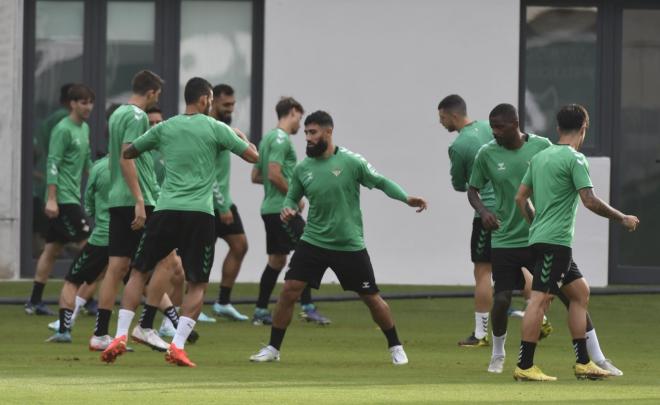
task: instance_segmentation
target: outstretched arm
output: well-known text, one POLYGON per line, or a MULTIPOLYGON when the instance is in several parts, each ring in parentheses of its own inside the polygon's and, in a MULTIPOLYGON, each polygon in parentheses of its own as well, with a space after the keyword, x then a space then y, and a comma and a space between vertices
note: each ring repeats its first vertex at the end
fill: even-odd
POLYGON ((403 188, 393 181, 385 177, 381 176, 380 181, 375 184, 376 188, 382 191, 389 197, 403 202, 412 207, 418 207, 417 213, 427 209, 427 203, 425 199, 418 197, 409 196, 403 189, 403 188))
POLYGON ((490 211, 486 208, 482 201, 479 193, 479 189, 472 186, 470 186, 467 192, 468 200, 470 204, 480 216, 483 225, 485 229, 490 230, 494 230, 499 228, 499 222, 496 216, 490 211))
POLYGON ((251 179, 252 183, 257 184, 263 184, 263 177, 261 171, 258 166, 255 165, 252 170, 251 175, 251 179))
POLYGON ((612 207, 594 194, 593 190, 590 186, 589 188, 583 188, 578 191, 583 204, 587 208, 598 215, 620 222, 630 231, 635 231, 639 224, 639 220, 636 216, 626 215, 612 207))
POLYGON ((521 212, 525 220, 531 225, 535 215, 535 210, 530 200, 529 200, 533 193, 532 188, 522 183, 515 198, 516 204, 521 212))

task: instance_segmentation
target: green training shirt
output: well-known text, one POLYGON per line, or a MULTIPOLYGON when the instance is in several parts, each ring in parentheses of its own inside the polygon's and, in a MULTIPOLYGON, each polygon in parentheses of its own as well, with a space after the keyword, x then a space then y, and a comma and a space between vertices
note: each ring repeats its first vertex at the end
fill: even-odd
POLYGON ((549 148, 537 154, 532 160, 522 182, 533 190, 533 196, 536 213, 530 229, 530 239, 529 244, 542 243, 561 245, 570 247, 573 241, 578 201, 578 190, 593 187, 589 174, 588 162, 585 156, 568 145, 554 145, 549 148))
POLYGON ((158 185, 161 187, 163 183, 165 175, 165 162, 161 153, 156 150, 152 150, 151 152, 153 163, 155 177, 158 185))
POLYGON ((552 145, 547 138, 529 134, 522 147, 516 150, 510 150, 497 144, 494 140, 482 147, 477 154, 470 180, 470 186, 480 189, 490 181, 493 185, 496 202, 496 209, 494 213, 500 222, 500 227, 492 233, 491 244, 493 248, 515 248, 528 246, 529 226, 515 204, 515 196, 531 160, 533 156, 552 145))
POLYGON ((269 163, 276 163, 280 165, 282 174, 285 180, 289 182, 292 176, 297 160, 297 156, 293 144, 290 139, 290 135, 280 128, 275 128, 268 132, 262 139, 259 147, 260 159, 257 165, 262 175, 264 190, 264 198, 261 207, 261 214, 279 214, 282 209, 286 195, 279 190, 268 178, 268 167, 269 163))
POLYGON ((97 246, 108 246, 109 242, 109 206, 108 198, 111 184, 110 183, 109 158, 107 156, 95 162, 90 171, 85 192, 84 205, 88 215, 94 217, 94 228, 87 242, 97 246))
MULTIPOLYGON (((57 204, 80 204, 81 181, 83 169, 91 167, 89 136, 89 128, 86 122, 78 124, 67 117, 59 122, 52 131, 49 147, 47 166, 47 184, 57 186, 57 204)), ((49 195, 46 189, 45 201, 49 195)))
POLYGON ((222 150, 218 155, 216 162, 216 176, 213 191, 213 197, 214 209, 221 213, 225 213, 229 211, 233 202, 230 193, 231 158, 229 150, 222 150))
MULTIPOLYGON (((472 171, 476 154, 483 145, 493 140, 493 136, 489 121, 474 121, 462 128, 459 132, 459 134, 449 147, 450 169, 451 180, 453 188, 457 191, 463 192, 467 191, 468 185, 472 171)), ((481 198, 485 206, 491 211, 495 209, 495 197, 492 185, 488 181, 480 191, 481 198)), ((475 217, 479 217, 478 213, 475 212, 475 217)))
POLYGON ((304 195, 309 201, 309 211, 305 228, 301 240, 322 248, 341 251, 357 251, 365 249, 362 218, 360 206, 360 184, 370 189, 376 187, 385 191, 388 196, 406 202, 407 194, 397 185, 378 173, 363 157, 344 148, 336 148, 335 153, 326 159, 318 158, 306 158, 297 165, 291 178, 285 204, 289 208, 298 210, 298 202, 304 195))
POLYGON ((68 116, 69 112, 67 109, 60 107, 48 116, 44 120, 40 125, 35 137, 33 138, 34 160, 34 165, 38 173, 42 176, 33 176, 33 196, 37 196, 41 199, 44 194, 47 178, 47 162, 50 138, 54 128, 60 121, 68 116))
POLYGON ((177 115, 153 127, 133 142, 133 146, 140 152, 157 149, 161 152, 166 162, 164 183, 154 211, 167 210, 194 211, 207 213, 213 216, 213 187, 216 175, 216 165, 219 153, 226 149, 237 155, 242 155, 249 145, 235 134, 229 126, 203 114, 194 114, 190 115, 177 115))
MULTIPOLYGON (((115 110, 109 120, 109 145, 111 182, 110 201, 110 207, 135 206, 135 200, 123 176, 120 165, 120 157, 123 145, 131 143, 149 129, 148 117, 146 113, 135 105, 125 104, 115 110)), ((154 170, 152 154, 143 154, 134 160, 136 168, 138 181, 143 197, 145 206, 154 206, 158 197, 158 186, 154 170)))

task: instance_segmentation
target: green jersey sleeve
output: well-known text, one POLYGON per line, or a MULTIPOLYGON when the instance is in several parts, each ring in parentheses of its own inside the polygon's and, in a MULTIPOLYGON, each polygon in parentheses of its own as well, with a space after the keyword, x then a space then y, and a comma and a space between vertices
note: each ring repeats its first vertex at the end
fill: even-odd
POLYGON ((91 169, 85 190, 84 197, 84 207, 87 214, 91 217, 95 217, 95 200, 96 188, 97 170, 91 169))
POLYGON ((214 202, 215 204, 215 208, 222 214, 226 213, 230 210, 231 206, 228 206, 226 197, 223 194, 220 188, 220 184, 216 180, 213 185, 213 190, 212 188, 214 202))
POLYGON ((451 182, 454 189, 462 192, 467 191, 467 184, 469 180, 468 175, 467 161, 464 158, 461 153, 456 150, 457 149, 450 145, 449 150, 450 166, 450 170, 451 182))
POLYGON ((214 125, 215 131, 218 137, 218 143, 221 148, 226 149, 235 154, 240 156, 248 149, 249 145, 238 136, 230 127, 223 123, 218 122, 214 120, 211 125, 214 125))
POLYGON ((68 130, 60 128, 57 128, 52 135, 49 144, 47 164, 47 185, 58 185, 60 166, 65 152, 69 145, 71 140, 71 136, 68 130))
POLYGON ((133 119, 129 120, 125 126, 124 131, 122 143, 126 144, 134 142, 138 138, 144 134, 145 125, 143 121, 147 119, 145 114, 140 111, 134 111, 133 119))
POLYGON ((132 143, 135 148, 141 153, 150 150, 157 149, 159 145, 160 137, 160 132, 162 125, 158 124, 150 129, 146 132, 135 139, 132 143))
POLYGON ((300 173, 299 167, 301 166, 296 166, 293 174, 289 182, 289 186, 287 194, 284 203, 284 207, 286 207, 297 210, 298 208, 298 203, 304 194, 304 189, 302 184, 300 180, 299 171, 300 173))
POLYGON ((521 182, 521 184, 528 186, 529 188, 533 188, 532 166, 532 162, 530 162, 529 166, 526 171, 521 182))
POLYGON ((268 160, 265 164, 272 163, 277 163, 281 166, 284 164, 286 157, 288 151, 290 147, 288 136, 280 132, 278 135, 272 142, 270 146, 270 150, 268 156, 268 160))
POLYGON ((572 180, 576 191, 585 188, 593 188, 592 182, 590 178, 588 164, 587 160, 585 156, 581 154, 576 154, 576 159, 573 160, 572 169, 572 180))
POLYGON ((376 188, 384 192, 390 198, 406 202, 408 197, 407 193, 396 183, 377 172, 375 168, 362 157, 358 155, 358 182, 369 189, 376 188))
POLYGON ((484 157, 484 146, 480 149, 475 158, 474 164, 472 170, 471 176, 469 181, 469 185, 477 189, 481 189, 488 183, 489 179, 487 176, 487 171, 485 166, 484 157))

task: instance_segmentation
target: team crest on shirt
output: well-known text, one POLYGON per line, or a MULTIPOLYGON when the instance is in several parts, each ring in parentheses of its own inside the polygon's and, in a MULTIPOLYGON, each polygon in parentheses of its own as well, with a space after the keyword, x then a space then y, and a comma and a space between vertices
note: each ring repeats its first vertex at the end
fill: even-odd
POLYGON ((307 172, 303 178, 302 182, 303 186, 307 186, 313 179, 313 173, 311 172, 307 172))
POLYGON ((500 171, 506 170, 506 168, 504 162, 499 162, 497 166, 497 170, 500 171))
POLYGON ((342 170, 339 168, 335 168, 330 172, 337 177, 341 174, 342 170))

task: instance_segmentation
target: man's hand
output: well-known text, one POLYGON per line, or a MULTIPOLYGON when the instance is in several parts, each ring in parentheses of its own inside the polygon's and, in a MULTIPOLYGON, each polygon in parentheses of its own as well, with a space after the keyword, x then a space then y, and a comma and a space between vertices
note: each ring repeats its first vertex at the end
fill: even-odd
POLYGON ((227 225, 231 225, 234 221, 234 219, 232 211, 231 210, 224 213, 220 213, 220 220, 222 224, 227 225))
POLYGON ((146 212, 144 202, 145 200, 141 199, 136 202, 135 207, 135 217, 131 224, 131 229, 135 231, 143 228, 146 221, 146 212))
POLYGON ((629 215, 625 215, 621 221, 624 227, 630 232, 631 232, 635 231, 640 222, 638 218, 635 216, 629 215))
POLYGON ((495 215, 491 212, 487 210, 484 210, 480 212, 479 213, 483 225, 486 230, 495 230, 499 228, 499 221, 495 215))
POLYGON ((421 212, 427 209, 427 203, 425 199, 420 197, 417 197, 409 196, 407 200, 407 204, 411 207, 415 207, 419 208, 415 211, 417 212, 421 212))
POLYGON ((53 219, 58 217, 59 215, 59 208, 56 200, 50 199, 48 199, 44 209, 45 215, 49 218, 53 219))
POLYGON ((287 223, 297 215, 297 211, 287 207, 284 207, 281 212, 280 219, 285 223, 287 223))

